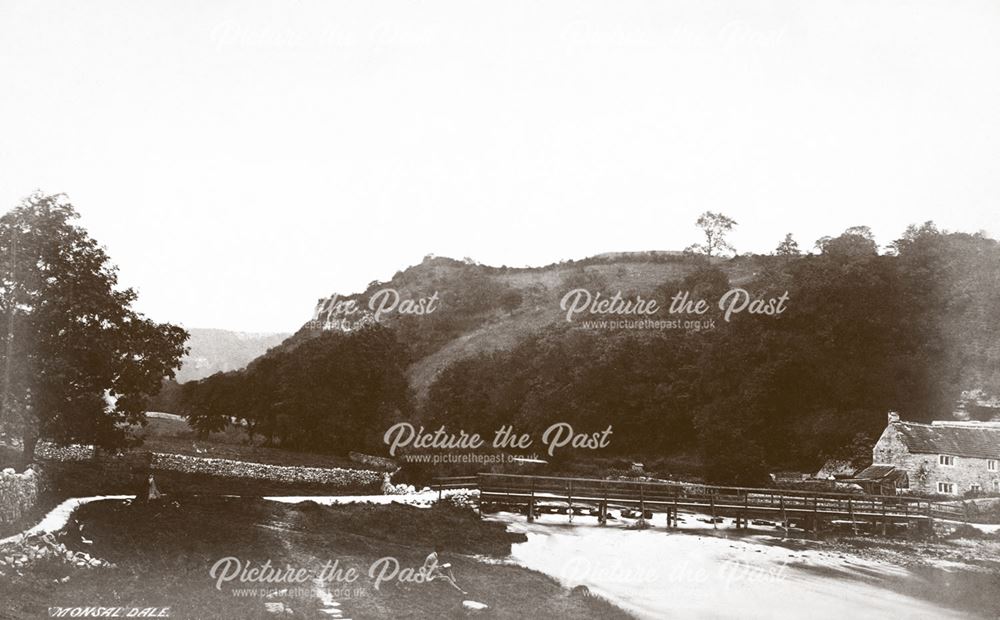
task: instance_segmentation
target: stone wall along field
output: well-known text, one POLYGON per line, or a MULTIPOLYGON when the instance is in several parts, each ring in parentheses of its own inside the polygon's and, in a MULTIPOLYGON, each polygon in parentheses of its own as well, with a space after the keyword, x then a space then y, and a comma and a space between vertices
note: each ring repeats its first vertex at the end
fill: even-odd
MULTIPOLYGON (((43 442, 36 450, 36 454, 43 458, 65 462, 89 461, 102 463, 105 482, 126 480, 137 483, 144 481, 151 470, 161 470, 282 482, 301 482, 327 484, 345 487, 352 487, 381 484, 383 477, 382 472, 369 469, 327 468, 273 465, 246 461, 143 451, 135 451, 121 455, 106 455, 96 456, 93 446, 74 445, 61 447, 43 442)), ((395 463, 386 459, 373 461, 368 466, 378 468, 393 465, 392 469, 396 469, 395 463)))
POLYGON ((373 485, 381 482, 382 474, 378 471, 335 468, 326 468, 283 466, 225 459, 197 457, 174 454, 154 453, 152 467, 157 470, 164 470, 284 482, 307 482, 329 484, 340 486, 373 485))

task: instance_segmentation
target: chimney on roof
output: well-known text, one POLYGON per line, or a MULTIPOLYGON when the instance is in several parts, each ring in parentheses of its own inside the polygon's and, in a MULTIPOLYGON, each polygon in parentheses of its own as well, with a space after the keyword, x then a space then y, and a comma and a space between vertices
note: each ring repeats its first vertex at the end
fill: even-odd
POLYGON ((894 411, 888 411, 888 424, 892 424, 895 423, 900 422, 900 417, 898 413, 894 411))

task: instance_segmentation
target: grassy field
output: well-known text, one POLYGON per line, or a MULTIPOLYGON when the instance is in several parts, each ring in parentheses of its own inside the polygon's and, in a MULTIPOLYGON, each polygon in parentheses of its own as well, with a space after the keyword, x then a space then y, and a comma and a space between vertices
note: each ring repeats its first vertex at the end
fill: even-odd
MULTIPOLYGON (((333 455, 293 451, 246 444, 246 433, 241 428, 231 427, 220 433, 213 433, 204 438, 199 438, 186 422, 173 419, 149 418, 149 424, 139 433, 144 439, 142 448, 157 452, 258 462, 271 464, 318 467, 369 468, 346 458, 333 455)), ((581 461, 567 459, 553 462, 540 467, 512 465, 490 467, 474 464, 439 465, 403 464, 403 472, 393 478, 394 482, 405 482, 420 486, 429 485, 435 476, 473 475, 481 471, 492 470, 510 473, 603 477, 617 470, 628 471, 632 461, 624 458, 597 458, 589 456, 581 461)), ((698 480, 701 472, 701 463, 697 454, 672 455, 672 457, 643 458, 648 474, 663 477, 682 477, 688 480, 698 480)), ((276 492, 269 490, 258 494, 271 494, 276 492)))
POLYGON ((323 603, 311 581, 280 597, 247 596, 247 588, 257 588, 256 593, 272 591, 274 584, 226 583, 218 590, 209 570, 221 558, 236 556, 243 562, 258 565, 269 560, 276 567, 308 568, 315 576, 323 563, 336 560, 342 569, 356 568, 361 576, 348 587, 335 581, 325 586, 348 618, 434 618, 467 617, 461 601, 473 600, 490 605, 478 618, 626 618, 624 613, 600 599, 567 590, 544 575, 515 566, 481 561, 478 556, 506 557, 517 535, 507 533, 503 525, 480 521, 472 511, 443 504, 427 510, 397 505, 322 507, 312 503, 287 505, 252 499, 198 497, 128 505, 118 502, 100 502, 80 508, 62 537, 66 546, 115 563, 112 569, 79 570, 51 561, 38 563, 24 573, 0 581, 0 616, 14 618, 44 617, 47 607, 92 605, 171 608, 171 618, 271 618, 264 604, 282 602, 297 618, 330 617, 322 612, 323 603), (467 595, 440 580, 418 583, 389 579, 376 588, 367 571, 379 558, 394 558, 401 567, 418 568, 436 546, 442 561, 452 563, 454 578, 467 595), (81 543, 80 526, 84 535, 92 544, 81 543))
POLYGON ((261 437, 256 438, 253 444, 248 443, 246 433, 242 427, 230 427, 220 433, 212 433, 205 437, 198 437, 195 431, 183 420, 156 418, 150 417, 146 426, 135 433, 143 440, 142 448, 151 451, 201 457, 230 459, 280 465, 331 468, 364 468, 346 457, 324 454, 292 451, 263 446, 261 437))

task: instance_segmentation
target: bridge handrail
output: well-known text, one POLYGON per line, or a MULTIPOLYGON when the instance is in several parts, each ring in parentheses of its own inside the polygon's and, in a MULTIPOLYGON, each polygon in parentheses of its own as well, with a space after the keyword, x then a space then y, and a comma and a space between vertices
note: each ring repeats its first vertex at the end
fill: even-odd
POLYGON ((671 481, 640 481, 495 473, 480 473, 475 476, 438 478, 434 481, 462 481, 463 486, 472 482, 480 491, 482 497, 532 494, 541 496, 566 492, 570 497, 581 498, 589 496, 619 501, 645 501, 651 504, 661 504, 682 499, 689 501, 713 502, 726 501, 734 496, 749 508, 758 508, 765 505, 798 511, 835 509, 862 512, 880 511, 884 514, 903 515, 961 521, 968 521, 970 516, 964 507, 920 497, 888 495, 863 495, 844 493, 773 488, 707 485, 699 483, 671 481), (683 490, 685 495, 679 496, 677 490, 683 490), (668 489, 672 492, 665 494, 661 492, 668 489))
MULTIPOLYGON (((890 503, 933 504, 930 500, 907 496, 885 495, 861 495, 846 493, 796 490, 792 489, 711 485, 689 482, 659 481, 629 481, 550 476, 536 476, 520 474, 480 473, 477 478, 499 478, 519 480, 544 480, 564 482, 619 486, 634 485, 657 488, 684 488, 697 487, 710 491, 736 491, 737 495, 749 493, 772 495, 794 496, 808 499, 821 498, 861 501, 877 501, 890 503)), ((720 494, 708 492, 707 494, 720 494)))
POLYGON ((477 474, 472 476, 438 477, 433 478, 430 487, 433 491, 444 488, 462 488, 471 486, 476 487, 480 486, 478 483, 479 479, 477 474))

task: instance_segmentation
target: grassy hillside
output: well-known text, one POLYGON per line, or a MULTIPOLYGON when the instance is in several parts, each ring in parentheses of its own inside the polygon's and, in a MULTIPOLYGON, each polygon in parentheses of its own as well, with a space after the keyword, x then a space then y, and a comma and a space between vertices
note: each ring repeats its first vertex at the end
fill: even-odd
MULTIPOLYGON (((698 267, 697 263, 676 252, 639 252, 606 254, 578 261, 571 261, 535 268, 493 267, 430 256, 419 264, 397 273, 388 282, 373 281, 362 293, 341 294, 341 300, 353 300, 363 309, 379 290, 391 288, 399 292, 401 299, 427 297, 437 292, 440 302, 435 312, 422 316, 406 316, 395 313, 384 314, 379 321, 395 328, 411 352, 407 373, 409 384, 420 402, 425 398, 429 387, 438 373, 456 361, 483 353, 509 349, 547 327, 565 324, 565 312, 560 309, 560 301, 568 291, 580 287, 607 295, 621 291, 623 295, 639 295, 665 302, 667 296, 659 289, 668 283, 679 281, 698 267)), ((750 280, 759 266, 756 259, 743 258, 715 263, 728 275, 733 286, 750 280)), ((305 325, 283 347, 292 346, 321 332, 316 326, 305 325)))

